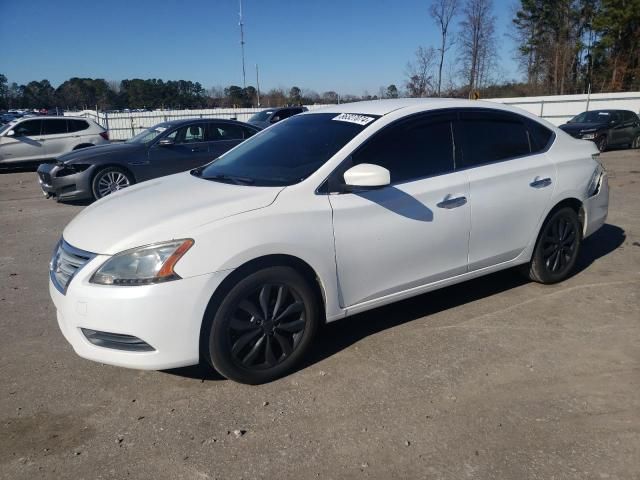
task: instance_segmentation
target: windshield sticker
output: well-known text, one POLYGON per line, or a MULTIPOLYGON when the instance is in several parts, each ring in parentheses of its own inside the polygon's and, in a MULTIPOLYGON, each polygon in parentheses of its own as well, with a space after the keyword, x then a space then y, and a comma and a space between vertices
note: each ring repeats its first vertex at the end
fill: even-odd
POLYGON ((156 131, 159 133, 161 133, 168 129, 164 127, 156 127, 155 130, 156 131))
POLYGON ((376 118, 358 114, 343 113, 335 117, 331 120, 353 123, 364 126, 376 119, 376 118))

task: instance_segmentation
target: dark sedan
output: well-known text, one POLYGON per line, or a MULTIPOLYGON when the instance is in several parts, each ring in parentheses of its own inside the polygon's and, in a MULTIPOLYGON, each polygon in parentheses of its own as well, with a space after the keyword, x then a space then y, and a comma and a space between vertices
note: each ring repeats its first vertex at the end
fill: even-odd
POLYGON ((576 138, 593 141, 600 151, 604 151, 609 147, 615 147, 628 146, 632 148, 640 148, 640 118, 634 112, 625 110, 594 110, 581 113, 559 128, 576 138))
POLYGON ((60 200, 98 199, 118 190, 143 181, 192 169, 208 163, 259 131, 257 127, 236 121, 213 119, 192 119, 165 122, 146 129, 126 142, 86 148, 60 156, 54 164, 42 164, 37 171, 42 190, 47 197, 52 196, 60 200))

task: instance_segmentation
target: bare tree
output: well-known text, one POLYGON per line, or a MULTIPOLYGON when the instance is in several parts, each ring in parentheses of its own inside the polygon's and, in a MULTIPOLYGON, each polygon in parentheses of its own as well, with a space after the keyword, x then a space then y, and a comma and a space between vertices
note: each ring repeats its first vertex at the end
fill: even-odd
POLYGON ((415 61, 407 63, 407 75, 408 79, 406 85, 409 96, 414 97, 425 97, 432 93, 434 89, 432 72, 436 57, 436 50, 432 47, 427 48, 420 46, 415 53, 415 61))
POLYGON ((462 13, 463 18, 460 24, 459 43, 459 51, 462 68, 462 73, 468 80, 468 88, 470 92, 482 86, 487 81, 490 70, 495 66, 497 55, 495 35, 495 26, 496 18, 492 12, 492 0, 466 0, 462 13))
POLYGON ((442 75, 445 53, 452 45, 453 42, 448 38, 449 26, 457 11, 458 7, 458 0, 433 0, 430 7, 430 14, 434 21, 440 29, 441 43, 438 49, 440 57, 438 72, 437 95, 441 96, 442 75))

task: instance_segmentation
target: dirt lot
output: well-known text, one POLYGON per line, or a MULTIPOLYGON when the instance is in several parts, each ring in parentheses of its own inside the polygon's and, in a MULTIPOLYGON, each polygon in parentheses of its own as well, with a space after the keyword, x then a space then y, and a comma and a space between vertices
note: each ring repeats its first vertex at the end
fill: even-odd
POLYGON ((266 386, 250 387, 226 381, 197 367, 168 372, 143 372, 101 365, 78 358, 59 332, 47 288, 49 255, 65 224, 82 208, 43 199, 34 173, 0 174, 0 385, 0 478, 118 478, 188 479, 213 478, 325 478, 640 479, 640 151, 620 151, 603 154, 612 187, 609 223, 585 243, 578 273, 565 283, 550 287, 526 282, 513 272, 504 272, 360 315, 326 327, 308 363, 295 374, 266 386))

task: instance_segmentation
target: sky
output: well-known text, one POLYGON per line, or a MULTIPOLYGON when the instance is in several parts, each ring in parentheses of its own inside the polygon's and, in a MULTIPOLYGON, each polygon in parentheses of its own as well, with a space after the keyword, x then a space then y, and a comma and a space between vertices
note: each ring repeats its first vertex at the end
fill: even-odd
MULTIPOLYGON (((0 71, 12 82, 23 83, 47 78, 55 87, 70 77, 88 77, 119 81, 125 78, 161 78, 165 80, 189 80, 200 82, 206 89, 215 86, 242 85, 242 68, 238 21, 238 0, 111 0, 104 2, 84 0, 0 0, 0 71)), ((419 45, 437 47, 439 33, 428 14, 428 0, 243 0, 245 39, 245 59, 247 85, 256 85, 255 64, 259 65, 261 91, 277 87, 289 88, 294 85, 319 92, 334 90, 341 94, 376 94, 381 86, 404 84, 407 63, 419 45)), ((511 20, 512 0, 494 0, 500 60, 498 74, 500 81, 520 78, 513 57, 513 44, 507 35, 511 20)), ((455 46, 448 54, 451 60, 445 71, 455 70, 455 46)))

